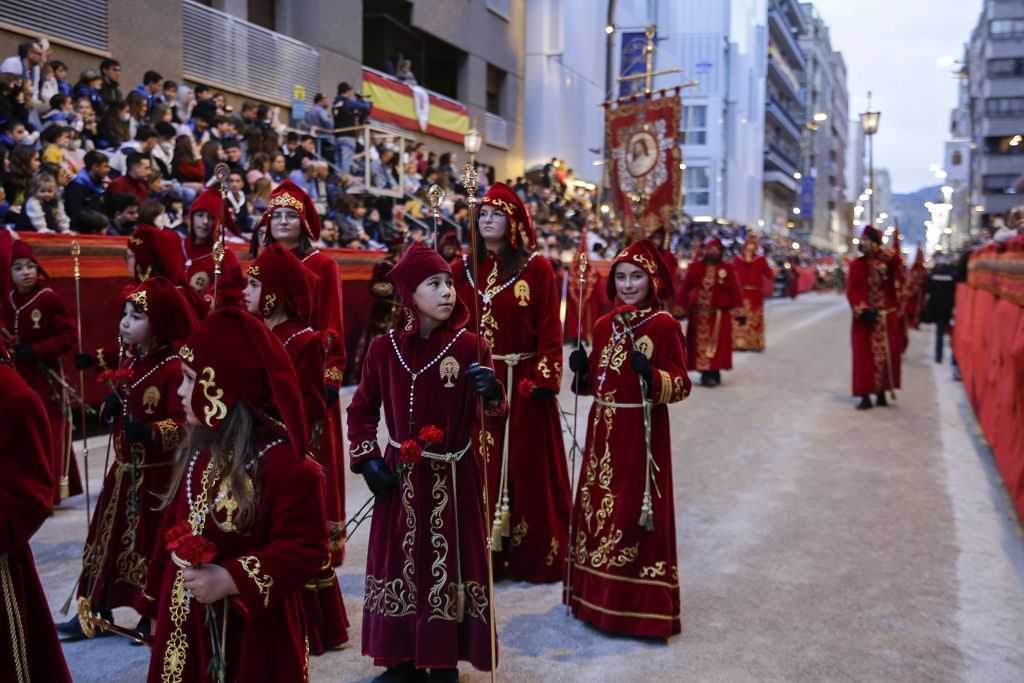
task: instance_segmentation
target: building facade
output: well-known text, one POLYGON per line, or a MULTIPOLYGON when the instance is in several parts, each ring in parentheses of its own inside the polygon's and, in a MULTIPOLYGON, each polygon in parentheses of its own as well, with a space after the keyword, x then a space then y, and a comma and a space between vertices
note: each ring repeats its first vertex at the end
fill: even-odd
POLYGON ((298 85, 308 105, 317 91, 333 98, 340 81, 361 88, 365 66, 385 73, 399 52, 410 61, 421 91, 405 98, 430 103, 430 111, 400 131, 409 137, 424 140, 434 150, 462 153, 462 143, 432 134, 426 121, 436 103, 466 111, 462 125, 475 124, 485 137, 479 160, 494 165, 500 178, 521 174, 524 163, 525 10, 523 4, 506 0, 469 0, 455 4, 441 0, 172 0, 144 4, 133 0, 52 0, 44 13, 31 3, 7 3, 0 12, 0 49, 14 55, 18 43, 28 38, 48 37, 54 48, 54 57, 68 64, 72 81, 85 68, 96 67, 101 59, 112 56, 122 63, 122 92, 140 83, 144 72, 152 68, 168 79, 191 85, 205 83, 236 101, 249 100, 279 106, 286 121, 298 85))
MULTIPOLYGON (((1022 202, 1019 192, 1024 191, 1024 80, 1024 0, 985 0, 979 22, 972 34, 967 49, 966 69, 970 116, 969 133, 971 149, 968 179, 973 215, 972 234, 978 234, 982 228, 992 228, 996 219, 1022 202)), ((955 145, 950 154, 956 153, 955 145)))

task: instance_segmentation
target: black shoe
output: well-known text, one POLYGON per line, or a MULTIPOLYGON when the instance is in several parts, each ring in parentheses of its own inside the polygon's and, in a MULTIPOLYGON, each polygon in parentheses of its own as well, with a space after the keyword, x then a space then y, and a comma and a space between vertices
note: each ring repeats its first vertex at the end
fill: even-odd
POLYGON ((420 670, 416 669, 414 663, 410 661, 392 667, 388 667, 386 671, 373 679, 373 683, 419 683, 424 681, 431 680, 425 670, 420 670))
MULTIPOLYGON (((151 631, 152 621, 147 617, 142 617, 138 623, 135 630, 139 633, 140 636, 145 636, 147 637, 151 635, 151 631)), ((142 646, 144 643, 134 640, 129 643, 133 646, 142 646)))
POLYGON ((888 405, 884 391, 876 395, 876 405, 880 407, 887 407, 888 405))
POLYGON ((863 410, 872 409, 872 404, 869 395, 865 395, 861 397, 860 403, 856 407, 857 410, 863 410))
POLYGON ((713 371, 712 376, 713 386, 717 386, 721 385, 722 381, 721 376, 721 371, 713 371))
POLYGON ((449 669, 431 669, 429 679, 430 683, 458 683, 459 679, 458 668, 451 668, 449 669))
POLYGON ((713 373, 706 371, 702 371, 701 374, 700 384, 703 386, 708 387, 714 386, 714 382, 713 373))

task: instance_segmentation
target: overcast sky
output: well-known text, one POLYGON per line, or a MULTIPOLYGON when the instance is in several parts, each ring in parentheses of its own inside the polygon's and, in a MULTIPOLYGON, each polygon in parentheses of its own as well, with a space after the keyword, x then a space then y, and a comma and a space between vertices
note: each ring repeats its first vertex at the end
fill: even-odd
POLYGON ((938 67, 935 61, 944 56, 963 58, 963 46, 977 22, 983 0, 812 0, 831 31, 832 48, 841 52, 847 65, 851 118, 866 109, 868 89, 872 91, 872 108, 882 113, 878 133, 875 138, 875 164, 890 169, 894 192, 911 192, 938 182, 928 168, 931 163, 942 163, 943 142, 948 135, 949 112, 956 103, 956 83, 949 75, 953 68, 938 67))

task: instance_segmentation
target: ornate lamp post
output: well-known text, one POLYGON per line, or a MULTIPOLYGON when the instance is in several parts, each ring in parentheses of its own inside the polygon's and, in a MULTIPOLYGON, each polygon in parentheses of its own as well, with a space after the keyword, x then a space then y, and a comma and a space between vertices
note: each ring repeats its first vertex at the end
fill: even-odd
POLYGON ((470 164, 475 164, 475 158, 481 148, 483 140, 482 135, 475 128, 471 127, 466 133, 464 137, 464 149, 468 156, 470 164))
POLYGON ((869 186, 870 190, 869 197, 869 216, 868 225, 874 225, 875 214, 874 207, 875 196, 874 185, 873 148, 873 137, 877 132, 879 124, 880 112, 875 111, 871 111, 871 94, 869 90, 868 95, 868 110, 860 115, 860 122, 863 133, 868 137, 869 155, 869 186))

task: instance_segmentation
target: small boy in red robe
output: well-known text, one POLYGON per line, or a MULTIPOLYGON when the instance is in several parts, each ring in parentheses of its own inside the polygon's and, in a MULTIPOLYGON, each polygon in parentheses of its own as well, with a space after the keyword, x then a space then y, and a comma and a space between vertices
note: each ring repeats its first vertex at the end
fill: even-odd
MULTIPOLYGON (((184 258, 185 276, 191 288, 205 300, 208 308, 212 305, 216 280, 213 247, 220 237, 223 208, 222 196, 218 190, 207 189, 194 200, 190 207, 187 222, 188 234, 181 242, 184 258)), ((220 275, 216 283, 217 297, 217 308, 240 305, 244 283, 240 262, 234 252, 225 246, 220 275)), ((225 227, 233 234, 237 235, 235 224, 229 216, 225 227)))
POLYGON ((476 362, 477 337, 465 327, 469 313, 456 295, 450 266, 433 250, 414 243, 388 275, 404 307, 397 329, 373 341, 367 351, 360 384, 347 411, 352 471, 361 474, 375 496, 368 549, 364 600, 362 653, 388 669, 379 680, 393 681, 412 680, 429 668, 432 680, 457 681, 459 660, 467 660, 479 670, 491 670, 491 616, 481 464, 473 455, 471 438, 483 401, 487 429, 500 427, 507 412, 504 390, 494 375, 489 348, 484 351, 481 365, 476 362), (383 452, 376 439, 382 406, 388 435, 383 452))

